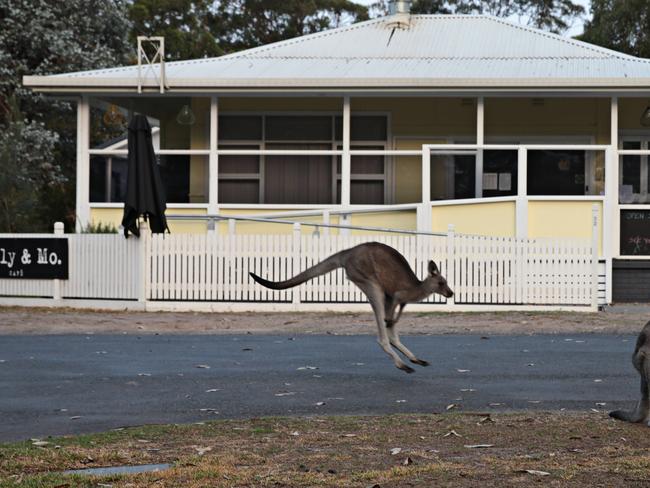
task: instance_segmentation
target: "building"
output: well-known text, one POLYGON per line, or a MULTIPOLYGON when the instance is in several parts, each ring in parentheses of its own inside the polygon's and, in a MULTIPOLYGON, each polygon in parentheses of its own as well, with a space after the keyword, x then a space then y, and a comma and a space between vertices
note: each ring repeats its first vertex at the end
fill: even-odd
MULTIPOLYGON (((451 223, 459 233, 499 236, 590 238, 594 204, 602 224, 599 246, 606 274, 608 299, 650 300, 650 290, 637 285, 650 279, 650 146, 650 60, 641 59, 488 16, 409 15, 402 7, 409 2, 394 2, 394 15, 216 58, 165 63, 164 77, 159 66, 126 67, 52 76, 26 76, 24 85, 43 93, 78 97, 77 217, 81 225, 94 221, 120 223, 125 149, 118 148, 130 113, 146 114, 159 131, 159 153, 170 201, 169 213, 176 215, 281 215, 349 224, 445 232, 451 223)), ((289 226, 247 222, 237 226, 237 232, 289 232, 289 226)), ((172 221, 172 232, 205 232, 208 221, 172 221)))

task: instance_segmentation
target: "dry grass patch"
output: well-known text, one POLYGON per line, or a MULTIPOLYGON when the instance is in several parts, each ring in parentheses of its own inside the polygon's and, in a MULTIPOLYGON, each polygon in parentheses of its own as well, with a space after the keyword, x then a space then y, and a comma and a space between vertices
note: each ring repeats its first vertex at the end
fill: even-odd
POLYGON ((361 487, 480 486, 485 487, 520 486, 650 486, 650 431, 646 427, 613 421, 601 413, 467 414, 453 413, 441 415, 402 415, 371 417, 268 418, 236 421, 221 421, 181 426, 153 426, 78 437, 45 439, 49 444, 39 447, 30 442, 0 445, 0 488, 57 487, 61 488, 111 486, 116 488, 175 487, 361 487), (56 474, 62 470, 105 466, 150 464, 171 463, 173 468, 163 472, 126 476, 107 476, 100 478, 73 477, 56 474))

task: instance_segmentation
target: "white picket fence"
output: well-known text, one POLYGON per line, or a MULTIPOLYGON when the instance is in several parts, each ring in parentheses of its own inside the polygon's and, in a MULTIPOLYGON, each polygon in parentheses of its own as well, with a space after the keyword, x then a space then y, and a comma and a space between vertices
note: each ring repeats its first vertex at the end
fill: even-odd
POLYGON ((597 307, 598 263, 590 240, 525 239, 459 235, 452 232, 446 235, 382 235, 378 236, 334 235, 303 235, 298 225, 291 235, 188 234, 150 235, 146 233, 139 239, 111 235, 69 234, 70 280, 58 281, 0 279, 0 305, 10 298, 48 298, 62 304, 74 300, 92 301, 94 306, 100 306, 103 300, 143 303, 150 309, 173 303, 173 309, 200 309, 199 304, 211 303, 212 310, 231 304, 239 304, 240 309, 260 310, 279 309, 268 306, 289 306, 293 310, 314 310, 316 304, 328 305, 337 304, 339 311, 366 301, 362 293, 345 278, 344 270, 337 270, 287 291, 271 291, 257 284, 247 274, 253 272, 273 281, 284 280, 341 250, 369 241, 382 242, 400 250, 420 278, 425 277, 428 260, 434 259, 456 295, 450 300, 435 294, 419 306, 428 309, 474 310, 488 305, 502 309, 527 307, 558 309, 570 307, 593 310, 597 307))

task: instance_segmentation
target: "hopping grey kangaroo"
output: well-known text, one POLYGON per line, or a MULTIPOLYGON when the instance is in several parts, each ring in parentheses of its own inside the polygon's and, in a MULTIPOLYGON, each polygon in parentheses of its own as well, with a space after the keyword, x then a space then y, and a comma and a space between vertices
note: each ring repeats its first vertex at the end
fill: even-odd
POLYGON ((650 332, 650 322, 648 322, 641 331, 637 339, 635 350, 632 357, 632 363, 641 376, 640 386, 641 392, 641 398, 635 409, 631 411, 619 410, 610 412, 609 415, 613 418, 635 423, 645 423, 650 425, 650 332))
POLYGON ((345 269, 348 278, 360 288, 368 298, 375 315, 378 331, 378 341, 383 350, 391 357, 396 367, 408 373, 413 373, 414 369, 405 364, 391 347, 395 347, 414 364, 428 366, 429 362, 419 359, 401 343, 395 327, 406 304, 419 302, 433 293, 437 293, 449 298, 454 294, 432 260, 428 262, 428 276, 422 281, 418 279, 406 260, 397 250, 380 243, 372 242, 362 244, 335 254, 312 267, 285 281, 279 282, 271 282, 251 273, 249 274, 255 281, 268 288, 278 290, 294 287, 303 283, 310 279, 327 273, 341 267, 345 269))

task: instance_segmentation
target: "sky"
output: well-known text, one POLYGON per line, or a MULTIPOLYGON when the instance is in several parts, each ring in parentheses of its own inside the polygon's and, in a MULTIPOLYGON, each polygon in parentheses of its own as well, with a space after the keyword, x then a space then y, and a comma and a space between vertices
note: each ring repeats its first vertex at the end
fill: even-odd
MULTIPOLYGON (((572 37, 581 34, 583 31, 583 26, 589 12, 590 0, 574 0, 574 2, 583 6, 584 6, 587 13, 585 18, 575 22, 575 23, 564 35, 572 37)), ((355 2, 361 4, 369 6, 377 0, 355 0, 355 2)), ((517 21, 518 19, 516 17, 511 20, 517 21)))

